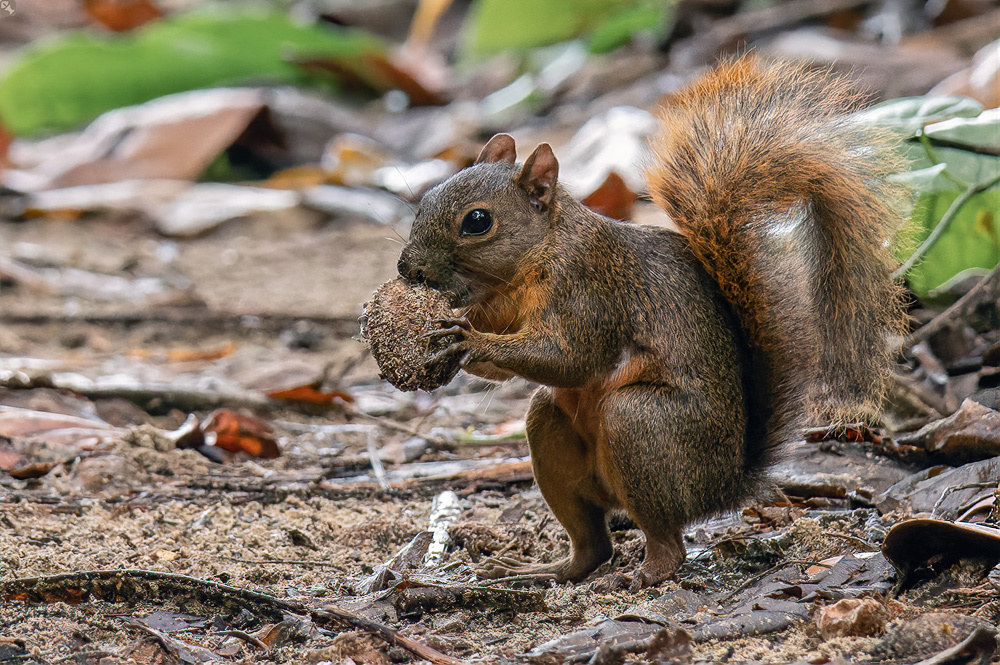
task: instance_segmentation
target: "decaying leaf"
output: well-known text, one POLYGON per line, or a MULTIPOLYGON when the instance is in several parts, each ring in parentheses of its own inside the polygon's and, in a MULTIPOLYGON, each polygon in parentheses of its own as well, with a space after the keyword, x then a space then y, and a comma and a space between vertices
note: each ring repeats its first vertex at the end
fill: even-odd
POLYGON ((986 459, 1000 455, 1000 413, 967 398, 958 410, 949 417, 932 422, 914 433, 896 438, 899 444, 917 446, 934 455, 934 459, 953 464, 986 459))
POLYGON ((621 177, 617 173, 612 171, 608 175, 604 182, 593 192, 582 201, 587 206, 599 213, 616 220, 629 220, 632 216, 632 211, 637 197, 636 193, 630 190, 621 177))
POLYGON ((275 390, 265 393, 271 398, 318 405, 331 405, 339 402, 354 403, 354 397, 345 391, 325 391, 315 384, 309 384, 286 389, 275 390))
POLYGON ((928 518, 920 518, 903 521, 897 524, 887 533, 882 548, 884 555, 899 571, 900 577, 898 585, 904 589, 911 580, 912 573, 919 569, 929 569, 934 573, 939 573, 961 560, 975 560, 980 562, 984 575, 1000 561, 1000 529, 980 524, 960 523, 928 518))
POLYGON ((82 449, 90 448, 115 438, 123 431, 95 418, 83 418, 53 413, 0 405, 0 436, 12 438, 28 437, 60 445, 72 445, 82 449))
POLYGON ((129 180, 154 178, 184 180, 195 180, 215 158, 241 135, 265 106, 262 90, 232 88, 194 91, 167 96, 142 105, 122 108, 107 112, 89 125, 82 133, 72 137, 57 137, 34 148, 34 163, 12 156, 21 168, 4 173, 4 183, 15 189, 26 191, 129 180))
POLYGON ((844 636, 868 636, 883 632, 889 617, 889 612, 885 605, 872 598, 845 598, 822 608, 817 618, 817 625, 823 637, 827 639, 844 636))
POLYGON ((88 16, 96 23, 112 31, 121 32, 130 30, 164 16, 159 8, 150 0, 85 0, 84 9, 88 16))
POLYGON ((228 409, 218 409, 210 414, 200 426, 206 435, 206 442, 230 452, 245 452, 256 457, 267 458, 274 458, 281 455, 273 429, 266 422, 246 413, 238 413, 228 409))

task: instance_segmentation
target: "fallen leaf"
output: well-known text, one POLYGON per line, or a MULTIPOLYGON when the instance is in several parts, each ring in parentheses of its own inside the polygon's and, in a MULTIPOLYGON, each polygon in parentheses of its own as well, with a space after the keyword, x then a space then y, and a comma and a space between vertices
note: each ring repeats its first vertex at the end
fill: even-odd
POLYGON ((122 430, 100 420, 65 415, 0 405, 0 436, 11 438, 24 438, 29 437, 55 444, 75 446, 82 449, 89 448, 116 438, 122 430))
POLYGON ((86 0, 84 6, 85 13, 96 23, 113 31, 122 32, 127 31, 164 16, 157 6, 149 0, 86 0))
POLYGON ((298 190, 328 183, 330 174, 319 166, 309 165, 291 167, 276 172, 261 184, 265 187, 286 190, 298 190))
POLYGON ((149 210, 159 232, 173 237, 189 237, 203 233, 227 221, 259 212, 287 210, 298 205, 302 199, 297 192, 263 187, 254 187, 224 183, 207 182, 195 184, 176 197, 149 210))
POLYGON ((256 457, 267 458, 275 458, 281 454, 273 430, 265 421, 248 414, 235 412, 228 409, 219 409, 210 413, 201 426, 206 435, 206 441, 212 445, 230 452, 245 452, 256 457), (208 434, 214 434, 214 442, 208 434))
POLYGON ((324 392, 314 385, 305 385, 292 388, 277 390, 265 393, 270 397, 277 399, 320 405, 329 405, 334 403, 338 400, 349 403, 354 403, 354 397, 348 393, 341 391, 324 392))
POLYGON ((176 560, 180 557, 178 553, 168 550, 158 549, 151 553, 150 558, 156 561, 160 561, 171 562, 176 560))
POLYGON ((869 636, 883 632, 889 617, 889 610, 874 598, 845 598, 821 609, 817 618, 817 626, 825 639, 849 636, 869 636))
POLYGON ((897 443, 901 445, 916 446, 932 454, 934 459, 945 463, 954 464, 987 459, 1000 455, 1000 412, 999 412, 967 398, 958 410, 950 416, 933 422, 913 433, 898 437, 897 443))
POLYGON ((227 342, 215 347, 203 348, 191 348, 171 349, 166 351, 154 349, 134 349, 128 352, 129 357, 139 358, 156 362, 176 363, 214 360, 230 356, 237 351, 237 345, 232 342, 227 342))
POLYGON ((55 461, 30 463, 23 466, 8 470, 9 475, 14 478, 23 480, 28 479, 36 479, 45 476, 54 468, 62 464, 63 460, 55 461))
POLYGON ((13 169, 5 173, 5 184, 15 189, 25 191, 148 178, 195 180, 217 156, 240 136, 264 107, 262 91, 250 89, 214 89, 180 93, 157 99, 141 105, 116 109, 103 114, 69 142, 50 140, 42 145, 52 145, 51 149, 39 148, 34 155, 39 162, 19 170, 13 169))
POLYGON ((611 218, 624 221, 631 219, 635 201, 638 195, 629 189, 624 180, 616 172, 611 171, 602 184, 582 201, 587 206, 596 212, 611 218))

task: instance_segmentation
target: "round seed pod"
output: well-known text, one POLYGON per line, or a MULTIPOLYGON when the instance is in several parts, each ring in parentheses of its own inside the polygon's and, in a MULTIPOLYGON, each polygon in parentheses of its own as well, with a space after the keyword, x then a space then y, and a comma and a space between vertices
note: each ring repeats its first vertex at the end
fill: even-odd
POLYGON ((460 357, 452 356, 433 363, 430 358, 456 340, 454 335, 431 339, 426 338, 425 334, 434 330, 432 320, 453 317, 454 313, 444 295, 424 285, 412 285, 399 277, 380 286, 365 306, 360 320, 362 334, 385 379, 400 390, 409 391, 420 389, 429 391, 448 383, 458 373, 460 357))

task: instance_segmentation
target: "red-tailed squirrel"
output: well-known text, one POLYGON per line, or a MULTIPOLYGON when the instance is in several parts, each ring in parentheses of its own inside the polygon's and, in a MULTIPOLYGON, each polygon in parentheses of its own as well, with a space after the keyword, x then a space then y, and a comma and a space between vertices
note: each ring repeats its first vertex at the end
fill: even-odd
POLYGON ((681 233, 608 220, 574 200, 557 180, 558 164, 548 144, 540 144, 520 166, 509 134, 492 137, 475 164, 426 193, 397 267, 403 278, 439 289, 464 316, 440 321, 432 336, 455 336, 442 356, 461 356, 467 371, 492 379, 518 375, 540 384, 525 420, 535 477, 546 500, 571 537, 572 555, 555 563, 525 566, 499 560, 486 568, 488 574, 536 574, 562 581, 584 579, 612 555, 606 511, 622 508, 646 535, 645 559, 631 581, 635 587, 657 583, 673 574, 684 559, 682 528, 693 520, 734 507, 763 487, 766 469, 784 443, 797 439, 806 421, 844 422, 872 416, 878 409, 891 359, 888 337, 904 325, 899 293, 890 276, 893 260, 888 241, 901 222, 879 188, 892 160, 886 143, 846 116, 859 100, 844 80, 789 64, 764 65, 752 56, 725 63, 664 100, 648 176, 651 196, 669 215, 681 233))

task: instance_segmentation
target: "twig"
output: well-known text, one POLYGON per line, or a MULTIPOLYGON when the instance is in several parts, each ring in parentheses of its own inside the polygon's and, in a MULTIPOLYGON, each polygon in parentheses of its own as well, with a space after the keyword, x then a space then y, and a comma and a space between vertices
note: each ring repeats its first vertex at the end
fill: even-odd
POLYGON ((451 451, 455 449, 455 443, 435 436, 422 433, 415 429, 403 423, 387 418, 368 414, 353 407, 348 406, 345 411, 350 415, 371 421, 379 425, 420 438, 434 445, 438 450, 447 451, 451 451))
POLYGON ((868 541, 858 537, 848 534, 841 533, 833 531, 824 531, 823 534, 828 536, 845 540, 865 549, 867 551, 872 552, 879 551, 880 548, 876 545, 868 541))
POLYGON ((224 631, 222 634, 240 639, 261 649, 268 655, 271 651, 271 647, 260 639, 241 630, 232 629, 224 631))
POLYGON ((254 560, 231 557, 223 557, 226 559, 238 563, 253 565, 279 565, 302 566, 329 567, 344 572, 344 568, 341 565, 325 561, 300 560, 288 559, 254 560))
POLYGON ((968 185, 964 192, 955 199, 930 234, 900 267, 892 273, 892 279, 898 279, 902 277, 919 262, 923 256, 938 240, 949 227, 965 204, 973 196, 983 191, 987 190, 1000 183, 1000 175, 981 183, 968 185))
POLYGON ((371 465, 373 473, 382 491, 391 489, 386 477, 385 468, 378 454, 378 450, 375 441, 375 432, 373 426, 367 433, 366 440, 367 452, 371 465))
POLYGON ((260 331, 280 331, 302 320, 331 329, 339 337, 349 337, 359 331, 356 317, 335 317, 322 315, 238 312, 230 312, 211 310, 200 307, 166 307, 149 310, 136 310, 125 313, 103 313, 99 312, 75 314, 21 313, 3 312, 0 316, 0 323, 12 325, 46 325, 54 323, 73 323, 82 322, 96 324, 130 326, 146 323, 161 323, 202 325, 217 331, 221 329, 250 328, 247 319, 252 320, 252 329, 260 331))
POLYGON ((184 592, 197 591, 201 596, 216 600, 220 604, 230 604, 240 607, 249 605, 272 616, 281 617, 285 611, 300 614, 308 611, 304 605, 266 594, 209 580, 205 580, 177 573, 142 569, 84 571, 16 579, 0 583, 0 597, 6 600, 29 600, 40 595, 44 598, 54 591, 74 596, 76 600, 89 593, 98 597, 114 594, 120 596, 129 589, 124 588, 125 583, 139 581, 151 582, 158 585, 157 592, 162 592, 165 587, 184 592))
POLYGON ((992 294, 995 298, 1000 292, 1000 265, 999 265, 957 301, 929 322, 912 333, 904 342, 904 348, 908 348, 932 336, 944 328, 954 319, 961 317, 970 309, 979 303, 981 296, 992 294))
POLYGON ((994 482, 987 482, 969 483, 945 488, 941 495, 932 508, 931 515, 933 517, 937 516, 939 509, 949 495, 955 492, 970 489, 996 488, 998 483, 994 482))
POLYGON ((385 625, 355 614, 337 606, 327 605, 314 611, 313 616, 318 617, 362 630, 379 637, 389 644, 403 648, 417 656, 436 665, 468 665, 467 661, 461 660, 444 654, 421 642, 412 639, 385 625))
POLYGON ((151 636, 169 653, 180 663, 193 663, 210 662, 218 660, 219 654, 203 647, 181 641, 138 620, 133 619, 125 621, 126 625, 146 633, 151 636))
POLYGON ((144 407, 154 401, 179 408, 184 411, 207 410, 223 407, 243 407, 262 410, 272 410, 290 406, 290 402, 281 402, 256 392, 229 392, 200 390, 192 388, 181 388, 167 383, 151 383, 139 386, 123 385, 101 385, 83 376, 66 373, 52 373, 48 375, 31 376, 20 372, 14 372, 8 377, 0 377, 0 387, 12 389, 53 388, 70 391, 79 395, 93 399, 112 398, 122 398, 144 407))
POLYGON ((427 530, 432 534, 432 540, 424 557, 424 567, 434 567, 439 565, 444 558, 447 547, 451 540, 448 529, 457 521, 461 511, 455 491, 446 490, 437 495, 433 502, 427 530))

